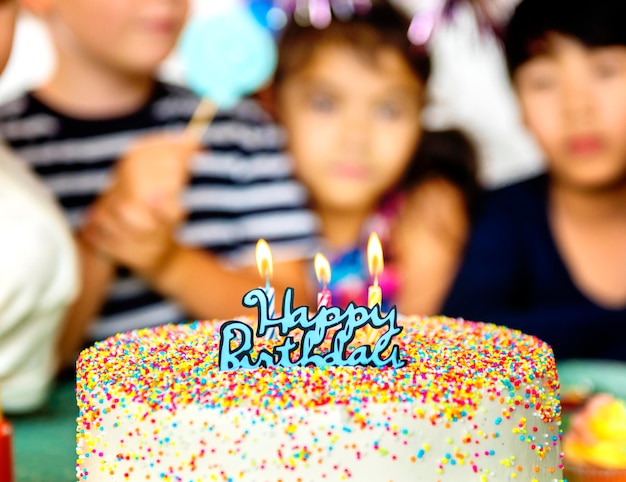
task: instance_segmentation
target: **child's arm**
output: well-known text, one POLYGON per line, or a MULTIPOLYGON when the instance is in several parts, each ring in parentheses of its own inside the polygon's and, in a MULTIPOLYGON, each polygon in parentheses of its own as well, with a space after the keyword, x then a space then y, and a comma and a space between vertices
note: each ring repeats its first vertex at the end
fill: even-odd
POLYGON ((459 265, 462 253, 469 231, 469 223, 465 199, 461 190, 448 181, 441 178, 432 178, 424 181, 414 188, 410 193, 393 235, 395 252, 401 279, 398 306, 402 312, 432 315, 439 313, 445 296, 452 282, 459 265))
MULTIPOLYGON (((123 215, 132 219, 135 224, 144 225, 151 222, 150 218, 139 205, 143 203, 161 202, 164 206, 163 211, 169 222, 173 225, 183 217, 183 209, 177 201, 188 180, 190 160, 197 149, 196 141, 181 135, 159 134, 145 137, 136 141, 131 149, 117 164, 112 191, 129 200, 124 205, 123 215)), ((74 363, 76 352, 84 341, 89 324, 97 316, 106 300, 108 291, 115 277, 117 261, 101 249, 87 241, 85 229, 75 236, 79 253, 81 270, 81 289, 78 297, 66 316, 63 331, 59 343, 59 354, 62 362, 74 363)), ((88 227, 94 211, 98 211, 108 195, 104 194, 100 199, 96 201, 87 214, 85 223, 88 227)), ((102 231, 101 235, 106 236, 111 234, 102 231)))
POLYGON ((68 311, 59 340, 58 350, 61 367, 72 365, 76 359, 76 353, 80 348, 86 336, 86 332, 90 322, 96 317, 105 301, 107 292, 115 274, 115 265, 112 259, 100 251, 95 249, 84 240, 82 236, 78 235, 75 238, 79 258, 80 274, 80 291, 75 301, 68 311))
MULTIPOLYGON (((235 271, 228 270, 222 266, 214 255, 203 250, 180 246, 167 264, 158 273, 154 273, 148 280, 161 294, 174 299, 190 313, 201 319, 216 318, 231 318, 245 313, 242 304, 243 295, 248 291, 264 284, 256 271, 256 267, 235 271)), ((272 284, 276 290, 276 311, 281 312, 281 302, 286 287, 294 288, 295 306, 311 306, 306 279, 306 265, 304 261, 275 263, 272 284)))
MULTIPOLYGON (((118 193, 109 192, 98 204, 85 231, 85 237, 93 246, 102 251, 143 278, 164 296, 174 299, 187 311, 198 318, 227 318, 242 314, 241 300, 246 291, 263 284, 255 268, 237 271, 226 269, 214 255, 203 250, 184 246, 177 242, 174 235, 177 223, 170 221, 166 212, 160 204, 133 206, 132 201, 118 193)), ((274 269, 275 276, 272 281, 277 291, 277 299, 281 299, 283 290, 289 285, 295 289, 297 303, 309 305, 304 262, 277 263, 274 269)))

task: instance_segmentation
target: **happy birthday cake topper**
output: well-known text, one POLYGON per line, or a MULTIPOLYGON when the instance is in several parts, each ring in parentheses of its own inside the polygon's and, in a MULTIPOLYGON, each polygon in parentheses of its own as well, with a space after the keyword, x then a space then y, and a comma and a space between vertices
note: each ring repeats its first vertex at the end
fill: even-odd
MULTIPOLYGON (((244 295, 242 306, 257 309, 257 320, 256 331, 244 321, 234 320, 224 323, 220 329, 219 352, 219 368, 223 371, 264 367, 289 367, 360 366, 400 368, 407 363, 400 358, 399 346, 391 343, 404 329, 397 324, 397 312, 395 305, 384 317, 380 308, 382 291, 375 302, 366 307, 350 303, 345 309, 331 306, 330 296, 321 302, 318 295, 318 311, 310 316, 308 306, 293 307, 293 288, 288 288, 283 298, 281 316, 275 317, 269 294, 274 292, 269 283, 263 288, 255 288, 244 295), (255 337, 268 337, 276 341, 271 349, 262 348, 255 353, 255 337), (384 328, 376 340, 371 333, 384 328), (282 340, 266 336, 278 332, 282 340), (354 340, 365 342, 354 347, 354 340)), ((375 279, 382 270, 382 250, 379 242, 370 243, 374 248, 368 247, 368 257, 376 259, 375 279)), ((317 276, 323 283, 322 295, 326 290, 326 284, 330 277, 330 268, 323 255, 316 264, 316 270, 320 269, 324 274, 317 276)), ((258 246, 266 246, 265 242, 261 239, 258 246)), ((256 252, 269 251, 269 247, 256 252)))
POLYGON ((242 321, 234 320, 224 323, 220 329, 219 358, 219 367, 221 371, 265 367, 286 367, 363 366, 400 368, 407 363, 400 358, 399 345, 392 345, 393 339, 402 332, 403 328, 397 324, 397 312, 395 307, 383 317, 378 305, 372 308, 358 306, 351 302, 345 310, 338 307, 323 307, 310 318, 308 306, 293 308, 293 288, 288 288, 283 299, 282 316, 273 319, 268 317, 268 299, 264 290, 257 288, 247 292, 243 299, 243 305, 248 308, 257 307, 258 311, 257 337, 263 337, 271 329, 277 329, 283 338, 282 343, 275 345, 271 351, 265 348, 260 349, 253 357, 255 332, 250 325, 242 321), (386 331, 377 339, 374 345, 364 344, 356 347, 349 353, 348 348, 355 338, 357 331, 368 326, 376 329, 387 327, 386 331), (329 330, 336 328, 327 351, 321 351, 329 330), (301 330, 301 335, 297 341, 294 335, 295 330, 301 330))

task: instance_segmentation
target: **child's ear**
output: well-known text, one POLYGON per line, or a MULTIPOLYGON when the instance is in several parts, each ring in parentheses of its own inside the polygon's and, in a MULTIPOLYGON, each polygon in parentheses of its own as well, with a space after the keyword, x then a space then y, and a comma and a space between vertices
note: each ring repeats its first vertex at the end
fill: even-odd
POLYGON ((42 16, 46 14, 50 8, 54 0, 19 0, 21 7, 33 14, 37 16, 42 16))

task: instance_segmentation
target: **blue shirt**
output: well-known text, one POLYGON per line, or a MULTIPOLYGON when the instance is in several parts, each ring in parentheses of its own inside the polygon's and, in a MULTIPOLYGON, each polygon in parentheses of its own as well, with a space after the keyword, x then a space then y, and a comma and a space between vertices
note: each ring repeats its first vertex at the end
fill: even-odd
POLYGON ((616 309, 609 309, 598 305, 583 294, 576 286, 558 250, 551 232, 547 214, 548 178, 544 175, 500 189, 488 195, 467 247, 464 260, 443 308, 444 314, 500 324, 537 336, 551 345, 558 360, 566 358, 609 358, 626 360, 626 305, 616 309))

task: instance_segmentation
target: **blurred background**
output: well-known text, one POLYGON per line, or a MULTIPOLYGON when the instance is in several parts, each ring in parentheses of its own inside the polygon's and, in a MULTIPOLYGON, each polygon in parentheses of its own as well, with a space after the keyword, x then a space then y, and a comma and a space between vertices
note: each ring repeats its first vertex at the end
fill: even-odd
MULTIPOLYGON (((461 127, 473 137, 480 150, 480 177, 488 187, 502 186, 541 171, 541 153, 522 125, 508 80, 502 54, 497 40, 480 30, 470 9, 460 7, 452 20, 437 30, 430 44, 433 61, 433 76, 430 85, 431 106, 425 113, 425 125, 435 129, 452 126, 461 127)), ((19 22, 13 55, 5 73, 0 80, 0 103, 8 100, 42 81, 51 70, 54 60, 45 31, 35 18, 24 14, 19 22)), ((216 15, 230 9, 247 8, 242 0, 193 0, 194 15, 216 15)), ((177 58, 174 54, 163 66, 161 76, 170 81, 185 84, 184 73, 177 58)), ((399 3, 415 5, 428 0, 398 0, 399 3)))
MULTIPOLYGON (((480 28, 470 7, 460 3, 454 17, 436 30, 429 44, 434 69, 429 85, 429 103, 424 115, 424 125, 431 130, 459 127, 471 136, 478 148, 481 180, 488 187, 499 187, 531 176, 543 170, 542 154, 523 125, 509 81, 502 51, 496 38, 480 28)), ((73 381, 66 381, 53 394, 49 405, 31 417, 16 418, 14 422, 16 429, 15 447, 19 481, 29 482, 71 480, 74 470, 75 425, 76 411, 73 381), (33 464, 31 460, 54 460, 59 472, 56 480, 45 463, 33 464), (54 445, 45 442, 55 440, 54 445)), ((46 31, 36 18, 25 14, 19 20, 13 54, 6 70, 0 78, 0 104, 12 99, 43 82, 53 69, 54 57, 46 31)), ((626 400, 626 373, 622 364, 601 362, 574 362, 559 365, 566 429, 570 414, 579 409, 584 400, 599 392, 611 392, 626 400)), ((193 15, 215 17, 231 10, 250 8, 245 0, 193 0, 193 15)), ((165 81, 187 85, 184 64, 175 52, 163 65, 160 74, 165 81)), ((393 0, 411 8, 420 4, 431 4, 442 0, 393 0)), ((244 50, 251 43, 243 36, 235 48, 244 50)), ((224 45, 216 45, 217 58, 227 58, 221 54, 224 45)), ((505 2, 511 7, 517 0, 489 0, 505 2)))

